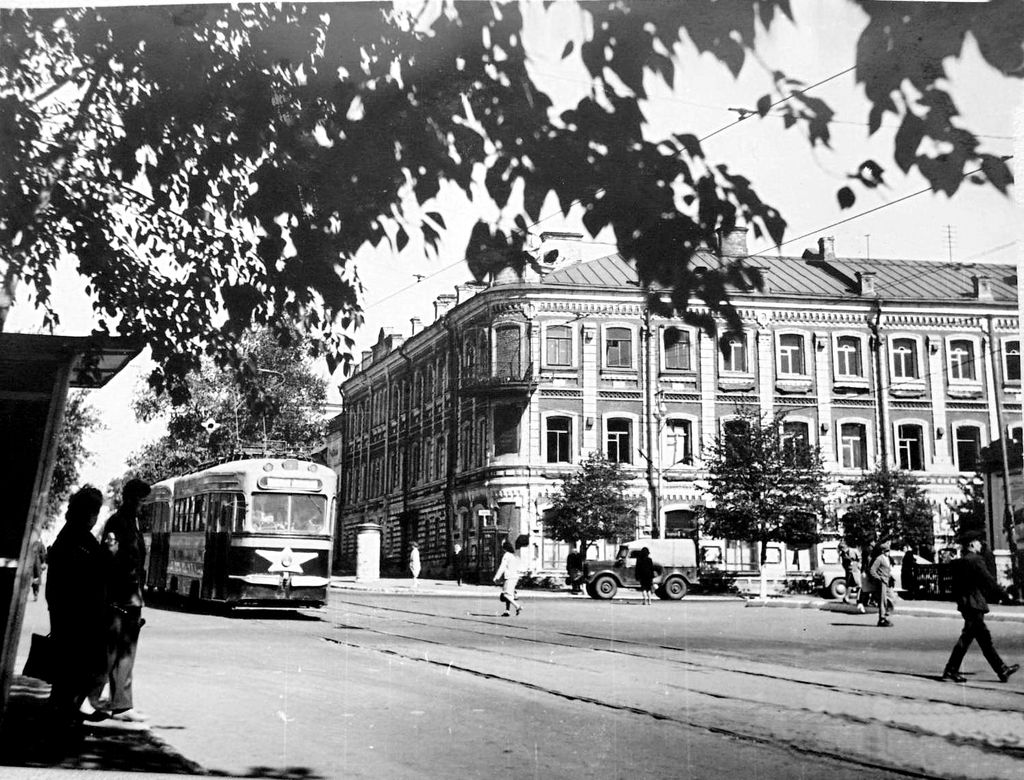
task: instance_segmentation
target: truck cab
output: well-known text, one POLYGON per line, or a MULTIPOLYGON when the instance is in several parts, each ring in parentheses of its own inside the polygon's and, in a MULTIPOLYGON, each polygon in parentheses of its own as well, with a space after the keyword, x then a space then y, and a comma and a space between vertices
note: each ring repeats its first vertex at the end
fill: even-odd
POLYGON ((683 598, 691 585, 699 581, 696 544, 692 538, 664 539, 643 538, 621 544, 614 560, 593 560, 584 562, 584 580, 587 594, 596 599, 612 599, 620 588, 639 589, 639 584, 635 575, 636 560, 641 549, 645 547, 649 548, 655 571, 655 592, 661 599, 676 600, 683 598))

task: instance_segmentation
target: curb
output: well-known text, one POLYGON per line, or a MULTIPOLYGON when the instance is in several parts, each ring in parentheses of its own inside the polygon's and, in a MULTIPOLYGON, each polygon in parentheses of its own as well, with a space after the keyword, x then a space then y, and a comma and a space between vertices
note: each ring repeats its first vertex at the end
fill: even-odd
MULTIPOLYGON (((424 596, 435 596, 461 598, 493 598, 498 590, 498 585, 466 585, 462 587, 452 586, 439 587, 435 586, 421 587, 414 589, 407 585, 401 586, 389 583, 387 580, 359 583, 350 580, 334 581, 329 585, 330 591, 341 592, 372 593, 383 595, 424 596)), ((586 593, 574 594, 567 588, 556 590, 524 588, 519 590, 519 594, 529 599, 552 599, 556 598, 588 602, 593 601, 586 593)), ((690 593, 681 602, 718 602, 741 603, 743 598, 737 596, 690 593)), ((640 600, 639 591, 622 589, 612 601, 640 600)))

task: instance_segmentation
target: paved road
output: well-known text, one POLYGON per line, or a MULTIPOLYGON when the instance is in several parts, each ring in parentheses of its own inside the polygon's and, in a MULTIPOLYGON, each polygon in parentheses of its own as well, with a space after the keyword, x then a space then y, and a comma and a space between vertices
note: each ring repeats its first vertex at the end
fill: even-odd
MULTIPOLYGON (((394 778, 591 776, 596 778, 756 776, 826 778, 917 776, 1020 777, 1024 771, 1024 679, 998 684, 976 650, 967 658, 968 686, 941 683, 935 679, 960 626, 950 619, 903 618, 892 630, 875 629, 872 618, 807 610, 747 609, 740 602, 659 602, 649 608, 630 601, 527 597, 521 618, 500 618, 492 592, 479 599, 344 592, 333 592, 330 607, 317 613, 228 617, 150 609, 144 634, 136 683, 139 706, 151 714, 154 733, 209 772, 233 776, 394 778)), ((1024 657, 1024 624, 993 625, 999 645, 1008 657, 1024 657)), ((39 620, 42 605, 31 605, 26 630, 39 620)))

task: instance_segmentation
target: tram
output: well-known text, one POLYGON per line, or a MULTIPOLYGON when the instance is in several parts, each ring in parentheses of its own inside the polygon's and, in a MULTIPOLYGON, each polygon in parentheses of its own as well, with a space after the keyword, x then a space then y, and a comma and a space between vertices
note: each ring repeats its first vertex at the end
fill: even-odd
POLYGON ((234 607, 316 607, 326 604, 330 578, 337 477, 331 468, 308 461, 265 457, 227 462, 156 484, 143 504, 140 525, 147 540, 147 590, 234 607))

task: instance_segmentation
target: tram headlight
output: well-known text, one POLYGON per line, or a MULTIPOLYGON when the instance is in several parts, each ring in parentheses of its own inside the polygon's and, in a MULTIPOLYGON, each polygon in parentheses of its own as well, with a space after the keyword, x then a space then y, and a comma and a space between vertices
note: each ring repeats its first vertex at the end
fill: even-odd
POLYGON ((281 565, 286 568, 291 568, 293 560, 290 552, 285 552, 281 558, 281 565))
POLYGON ((272 462, 268 462, 263 465, 263 470, 266 472, 272 471, 274 467, 272 462))

